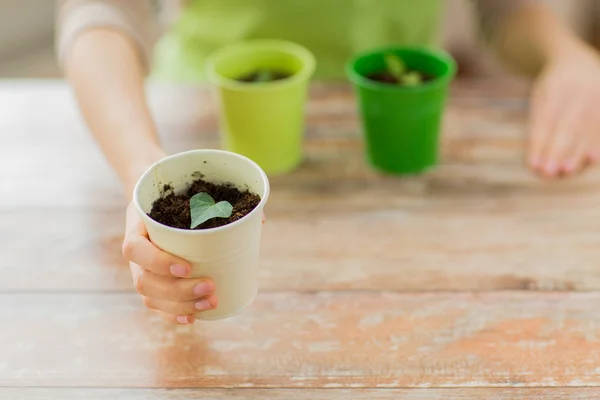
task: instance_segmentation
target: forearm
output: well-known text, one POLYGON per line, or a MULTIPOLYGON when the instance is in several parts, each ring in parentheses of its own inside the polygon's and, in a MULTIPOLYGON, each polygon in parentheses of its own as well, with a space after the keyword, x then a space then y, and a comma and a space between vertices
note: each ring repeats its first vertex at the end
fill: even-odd
MULTIPOLYGON (((496 20, 490 25, 491 29, 486 33, 490 43, 505 62, 519 72, 529 75, 535 75, 546 65, 559 57, 567 57, 569 53, 575 49, 579 49, 584 45, 570 29, 557 18, 541 1, 509 0, 502 5, 505 9, 496 13, 496 20)), ((496 0, 484 0, 480 2, 480 7, 485 7, 489 3, 496 0)), ((486 20, 482 20, 482 24, 486 24, 486 20)), ((492 5, 488 6, 493 9, 492 5)))
POLYGON ((75 94, 85 121, 109 162, 120 178, 129 197, 138 178, 150 165, 164 156, 156 132, 145 98, 144 87, 144 70, 134 43, 125 35, 111 29, 94 28, 80 34, 65 58, 65 72, 74 89, 75 94))

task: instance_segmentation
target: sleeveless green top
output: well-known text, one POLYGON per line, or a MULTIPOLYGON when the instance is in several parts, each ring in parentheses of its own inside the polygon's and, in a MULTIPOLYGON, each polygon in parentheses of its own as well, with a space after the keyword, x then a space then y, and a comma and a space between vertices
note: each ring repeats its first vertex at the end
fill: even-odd
POLYGON ((159 42, 155 48, 151 77, 160 80, 194 82, 204 81, 203 67, 206 57, 217 48, 239 40, 258 38, 273 38, 293 41, 306 47, 315 55, 317 62, 315 80, 335 80, 344 78, 344 65, 348 58, 359 52, 377 47, 395 44, 433 46, 437 44, 438 30, 441 7, 441 0, 191 0, 183 11, 177 23, 159 42))

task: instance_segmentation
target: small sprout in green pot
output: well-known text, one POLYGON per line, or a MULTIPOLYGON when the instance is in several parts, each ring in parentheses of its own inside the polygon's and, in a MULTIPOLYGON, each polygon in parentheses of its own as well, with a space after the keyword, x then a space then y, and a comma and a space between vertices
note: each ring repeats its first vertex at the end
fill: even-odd
POLYGON ((391 53, 389 53, 384 56, 386 69, 384 71, 380 71, 373 73, 368 76, 369 79, 383 83, 411 87, 418 86, 428 81, 433 79, 433 77, 419 71, 409 69, 404 61, 398 55, 391 53))

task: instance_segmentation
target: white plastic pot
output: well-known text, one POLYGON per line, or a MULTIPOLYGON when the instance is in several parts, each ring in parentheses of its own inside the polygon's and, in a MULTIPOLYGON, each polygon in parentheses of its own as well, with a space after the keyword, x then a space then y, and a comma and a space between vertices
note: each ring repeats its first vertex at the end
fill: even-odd
POLYGON ((269 195, 269 181, 263 170, 254 162, 243 156, 227 151, 206 149, 189 151, 170 156, 154 164, 139 180, 134 190, 133 201, 145 224, 151 241, 162 250, 182 258, 190 262, 192 266, 192 278, 209 277, 214 281, 219 304, 215 310, 205 311, 197 314, 197 318, 205 320, 214 320, 226 318, 239 313, 251 304, 257 294, 257 271, 262 223, 262 213, 269 195), (242 190, 248 190, 260 196, 261 200, 258 206, 250 213, 238 221, 220 227, 202 230, 189 230, 173 228, 159 223, 148 216, 154 201, 159 198, 165 184, 169 184, 177 193, 188 188, 191 182, 196 179, 191 175, 200 172, 204 179, 213 183, 230 183, 242 190))

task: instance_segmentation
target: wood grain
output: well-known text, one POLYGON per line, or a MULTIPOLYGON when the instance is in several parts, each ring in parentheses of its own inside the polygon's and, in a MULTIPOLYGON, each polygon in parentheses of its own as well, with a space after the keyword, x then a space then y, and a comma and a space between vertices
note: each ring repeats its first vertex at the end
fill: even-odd
MULTIPOLYGON (((435 210, 432 205, 427 210, 394 208, 328 213, 313 210, 311 219, 297 209, 292 213, 273 210, 263 232, 260 279, 261 291, 388 290, 401 291, 472 290, 595 290, 600 288, 600 270, 595 263, 600 254, 599 210, 566 210, 562 213, 543 209, 528 212, 500 211, 491 213, 469 210, 435 210)), ((0 292, 68 291, 77 292, 133 291, 129 270, 121 254, 123 213, 117 211, 93 212, 61 209, 50 213, 28 212, 0 213, 0 292), (35 225, 46 229, 29 229, 24 221, 35 221, 35 225)))
MULTIPOLYGON (((600 172, 597 168, 574 180, 550 182, 537 179, 523 164, 527 85, 502 82, 456 82, 444 123, 441 166, 419 177, 396 178, 379 175, 367 166, 352 93, 347 86, 314 86, 307 112, 306 159, 297 172, 273 179, 262 248, 259 298, 246 313, 231 319, 188 327, 169 327, 142 306, 120 252, 123 226, 124 194, 80 119, 71 94, 63 82, 0 82, 0 344, 0 398, 86 399, 287 398, 333 399, 352 398, 399 399, 596 399, 600 389, 600 271, 596 266, 600 253, 600 172)), ((150 85, 149 100, 165 146, 169 152, 219 145, 214 107, 204 88, 150 85)))
MULTIPOLYGON (((598 200, 600 175, 596 173, 558 185, 537 180, 523 165, 523 140, 526 104, 522 95, 503 96, 500 90, 484 96, 484 89, 458 85, 454 91, 445 122, 442 166, 424 177, 409 179, 384 178, 370 169, 364 161, 363 147, 352 94, 348 87, 316 88, 313 92, 308 111, 305 164, 295 173, 274 181, 280 200, 306 197, 323 191, 321 201, 331 208, 339 205, 339 195, 345 196, 347 207, 368 205, 373 196, 393 195, 407 191, 416 202, 426 195, 464 200, 469 197, 467 205, 478 204, 482 207, 494 207, 497 201, 490 196, 497 196, 503 199, 520 196, 580 193, 586 194, 583 202, 598 200)), ((1 128, 3 132, 0 156, 0 209, 47 206, 66 208, 119 209, 123 208, 123 195, 108 165, 101 156, 78 116, 72 96, 63 84, 51 83, 45 86, 0 85, 1 128), (26 117, 31 110, 36 110, 36 118, 26 117), (18 180, 13 172, 16 168, 19 172, 18 180)), ((217 128, 212 105, 205 90, 159 87, 150 90, 149 96, 164 144, 172 152, 194 148, 218 146, 217 128)))
POLYGON ((551 400, 597 400, 598 388, 539 388, 535 389, 525 388, 514 389, 496 388, 452 389, 351 389, 230 389, 93 389, 19 388, 0 388, 0 398, 13 399, 48 400, 110 400, 117 399, 140 400, 183 400, 187 399, 218 400, 260 399, 271 400, 336 400, 359 399, 388 400, 437 400, 441 399, 462 400, 532 400, 536 399, 551 400))
MULTIPOLYGON (((444 162, 435 172, 414 178, 384 177, 369 169, 364 160, 351 92, 345 86, 314 87, 308 112, 307 159, 300 169, 289 175, 272 179, 272 193, 267 209, 268 221, 264 233, 260 273, 262 290, 501 290, 505 289, 594 290, 600 288, 600 271, 593 262, 600 256, 596 243, 600 240, 600 174, 596 171, 566 182, 546 182, 536 178, 522 166, 522 139, 526 106, 521 86, 484 84, 460 83, 454 89, 444 131, 444 162)), ((0 108, 7 110, 0 119, 0 245, 0 291, 68 290, 73 291, 131 291, 130 275, 120 255, 124 202, 120 187, 77 116, 72 97, 64 85, 50 82, 45 85, 0 85, 0 108), (25 117, 31 109, 40 110, 35 119, 25 117)), ((149 96, 166 145, 176 150, 217 144, 214 112, 205 90, 152 86, 149 96)))
POLYGON ((0 347, 0 386, 272 388, 360 388, 562 386, 595 386, 599 384, 600 346, 600 293, 530 293, 522 292, 419 294, 370 293, 366 292, 302 294, 286 292, 261 295, 248 312, 232 319, 188 327, 171 327, 143 309, 137 296, 126 294, 104 294, 0 295, 0 321, 8 321, 0 331, 0 342, 9 345, 0 347))

